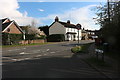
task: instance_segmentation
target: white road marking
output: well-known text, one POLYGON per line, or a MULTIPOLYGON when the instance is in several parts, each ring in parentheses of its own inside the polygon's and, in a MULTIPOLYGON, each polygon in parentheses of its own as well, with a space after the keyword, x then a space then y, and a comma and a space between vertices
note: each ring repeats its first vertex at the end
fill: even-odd
POLYGON ((21 49, 25 49, 27 48, 23 48, 21 49))
POLYGON ((48 54, 44 54, 42 55, 46 55, 48 54))
POLYGON ((15 51, 13 50, 7 50, 10 51, 15 51))
POLYGON ((29 54, 31 53, 20 52, 22 53, 18 53, 21 54, 29 54))
POLYGON ((17 59, 17 61, 21 61, 26 59, 17 59))
POLYGON ((39 57, 43 55, 38 55, 35 57, 39 57))
POLYGON ((45 50, 47 51, 51 50, 49 49, 45 50))
POLYGON ((20 49, 16 49, 12 50, 7 50, 9 51, 13 51, 22 50, 20 49))
POLYGON ((36 51, 40 51, 42 50, 38 50, 36 51))
POLYGON ((52 53, 56 53, 54 52, 49 52, 52 53))

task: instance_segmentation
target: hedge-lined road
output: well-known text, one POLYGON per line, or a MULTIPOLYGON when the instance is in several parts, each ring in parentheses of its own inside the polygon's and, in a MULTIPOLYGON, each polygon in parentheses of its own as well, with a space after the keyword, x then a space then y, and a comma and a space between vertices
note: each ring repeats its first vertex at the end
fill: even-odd
MULTIPOLYGON (((85 62, 78 58, 74 58, 72 57, 73 53, 71 53, 70 49, 78 43, 76 42, 61 42, 59 43, 51 44, 41 45, 31 46, 25 47, 9 48, 3 48, 3 53, 2 51, 3 57, 3 68, 2 66, 3 74, 3 78, 35 78, 52 77, 67 77, 72 78, 70 77, 88 78, 92 77, 93 78, 102 78, 106 77, 102 75, 87 64, 85 62)), ((92 41, 81 41, 81 44, 89 43, 92 41)))

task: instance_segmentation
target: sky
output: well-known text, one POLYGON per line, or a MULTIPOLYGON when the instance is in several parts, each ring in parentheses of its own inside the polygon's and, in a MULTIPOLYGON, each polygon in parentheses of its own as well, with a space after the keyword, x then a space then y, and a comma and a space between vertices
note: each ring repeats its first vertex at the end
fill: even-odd
POLYGON ((52 2, 56 0, 54 0, 50 2, 42 1, 43 0, 38 0, 33 2, 32 0, 14 0, 9 1, 7 0, 0 0, 0 19, 8 17, 7 18, 14 20, 19 24, 17 25, 29 25, 34 21, 36 25, 36 27, 47 25, 49 26, 50 25, 53 23, 55 17, 58 16, 59 20, 65 22, 67 22, 67 20, 70 20, 70 22, 76 25, 78 23, 82 25, 82 28, 94 30, 97 29, 99 29, 99 25, 95 25, 95 23, 93 19, 94 18, 96 17, 95 10, 96 7, 100 5, 100 2, 91 1, 87 2, 88 1, 84 2, 83 1, 79 2, 56 2, 52 2), (7 5, 4 5, 5 4, 7 5))

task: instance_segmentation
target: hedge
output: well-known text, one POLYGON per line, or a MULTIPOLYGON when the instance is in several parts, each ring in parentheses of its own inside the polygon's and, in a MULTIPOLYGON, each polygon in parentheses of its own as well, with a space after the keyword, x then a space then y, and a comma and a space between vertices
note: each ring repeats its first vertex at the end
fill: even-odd
MULTIPOLYGON (((18 44, 20 40, 23 40, 23 34, 13 34, 9 33, 11 34, 7 33, 2 33, 2 43, 3 45, 14 44, 18 44)), ((31 40, 35 39, 35 35, 33 34, 25 34, 25 40, 31 40)))
POLYGON ((51 34, 53 35, 49 35, 47 38, 47 41, 50 42, 56 42, 65 41, 65 35, 63 34, 51 34))

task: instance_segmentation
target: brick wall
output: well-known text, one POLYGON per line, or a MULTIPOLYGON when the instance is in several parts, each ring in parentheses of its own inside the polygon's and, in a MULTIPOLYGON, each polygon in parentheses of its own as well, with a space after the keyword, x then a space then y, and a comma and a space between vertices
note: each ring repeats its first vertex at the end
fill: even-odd
POLYGON ((44 43, 46 41, 44 40, 24 40, 26 41, 23 40, 18 43, 22 44, 26 44, 39 43, 44 43))
MULTIPOLYGON (((9 33, 21 34, 21 32, 16 26, 14 23, 12 23, 9 28, 10 29, 9 33)), ((7 29, 6 28, 5 33, 8 33, 7 29)))

